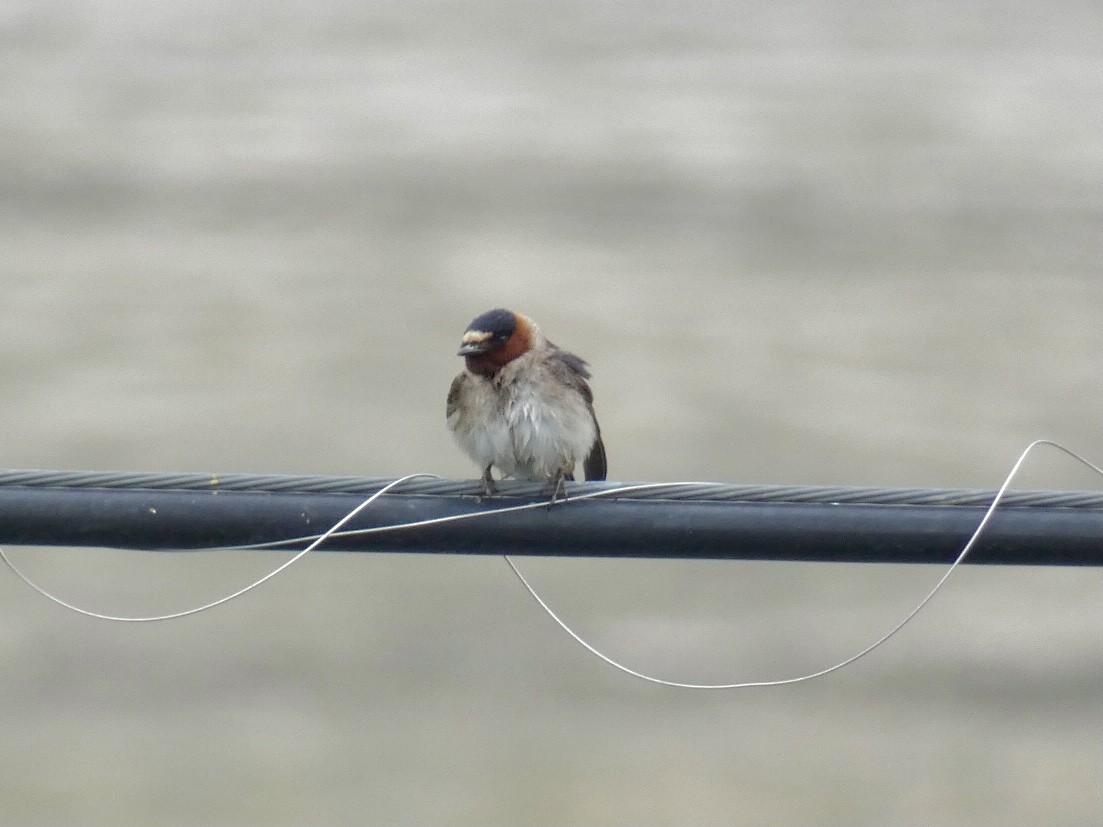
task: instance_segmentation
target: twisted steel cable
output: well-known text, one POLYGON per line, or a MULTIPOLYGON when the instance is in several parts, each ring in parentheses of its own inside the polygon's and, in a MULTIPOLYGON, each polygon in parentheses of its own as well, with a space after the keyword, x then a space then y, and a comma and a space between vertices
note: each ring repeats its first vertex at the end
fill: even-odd
MULTIPOLYGON (((487 498, 478 481, 418 479, 401 482, 357 516, 346 532, 327 539, 321 551, 348 551, 815 561, 949 563, 990 507, 996 492, 954 489, 739 485, 708 483, 571 483, 565 500, 550 506, 545 485, 503 481, 497 495, 487 498)), ((301 548, 393 480, 365 477, 131 472, 0 470, 0 544, 94 546, 137 549, 190 550, 247 546, 290 550, 301 548)), ((1008 491, 968 562, 1043 565, 1103 565, 1103 494, 1096 492, 1008 491)))
MULTIPOLYGON (((0 470, 0 487, 150 491, 227 491, 370 495, 392 482, 392 478, 349 476, 227 474, 184 473, 28 470, 0 470)), ((995 494, 995 490, 773 485, 756 485, 694 482, 661 484, 641 483, 649 488, 616 494, 608 499, 722 502, 926 506, 988 506, 995 494)), ((1081 491, 1007 491, 1003 501, 1007 507, 1034 507, 1103 509, 1103 492, 1081 491)), ((408 481, 395 488, 394 495, 453 497, 482 496, 482 489, 479 481, 436 479, 408 481)), ((500 497, 529 499, 547 494, 543 484, 507 481, 499 483, 500 497)), ((569 490, 603 491, 633 483, 603 483, 574 484, 569 490)))

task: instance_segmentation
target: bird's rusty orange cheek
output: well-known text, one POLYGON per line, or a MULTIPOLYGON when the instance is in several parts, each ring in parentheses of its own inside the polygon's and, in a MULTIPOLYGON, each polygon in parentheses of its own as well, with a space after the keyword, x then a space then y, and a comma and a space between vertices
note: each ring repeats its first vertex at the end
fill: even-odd
POLYGON ((532 346, 531 335, 527 325, 519 325, 515 331, 499 350, 486 355, 493 357, 501 367, 530 350, 532 346))

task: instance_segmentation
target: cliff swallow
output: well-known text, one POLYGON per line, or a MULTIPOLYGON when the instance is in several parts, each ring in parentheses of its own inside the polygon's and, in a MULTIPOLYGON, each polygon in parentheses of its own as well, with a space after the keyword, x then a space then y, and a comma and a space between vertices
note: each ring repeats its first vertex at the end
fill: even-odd
POLYGON ((575 465, 581 460, 587 480, 604 480, 607 472, 606 454, 593 407, 593 396, 587 380, 590 376, 585 360, 550 343, 535 322, 523 315, 499 307, 477 317, 466 329, 457 355, 465 357, 466 369, 453 379, 447 398, 447 426, 460 446, 481 468, 484 491, 489 495, 496 489, 491 469, 496 467, 502 476, 550 483, 553 501, 565 481, 574 479, 575 465))

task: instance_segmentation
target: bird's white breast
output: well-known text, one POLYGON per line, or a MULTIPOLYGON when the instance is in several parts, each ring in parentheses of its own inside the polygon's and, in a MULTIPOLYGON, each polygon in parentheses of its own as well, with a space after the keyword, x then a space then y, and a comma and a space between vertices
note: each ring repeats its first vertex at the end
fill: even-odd
POLYGON ((508 471, 502 466, 512 455, 512 440, 499 393, 487 379, 471 374, 463 375, 456 408, 448 420, 448 425, 459 445, 481 468, 494 464, 505 474, 512 473, 512 465, 508 471))
POLYGON ((589 452, 596 438, 596 427, 587 403, 575 389, 564 384, 545 366, 543 354, 528 353, 507 364, 492 380, 469 375, 463 385, 457 410, 449 420, 449 425, 461 447, 482 467, 494 464, 504 476, 547 481, 564 471, 569 473, 589 452))

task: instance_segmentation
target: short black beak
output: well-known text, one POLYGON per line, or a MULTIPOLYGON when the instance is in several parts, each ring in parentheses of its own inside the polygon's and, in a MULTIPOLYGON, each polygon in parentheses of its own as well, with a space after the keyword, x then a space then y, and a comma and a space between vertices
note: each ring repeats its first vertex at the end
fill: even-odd
POLYGON ((456 354, 460 356, 471 356, 485 353, 488 349, 487 342, 473 342, 463 344, 456 354))

